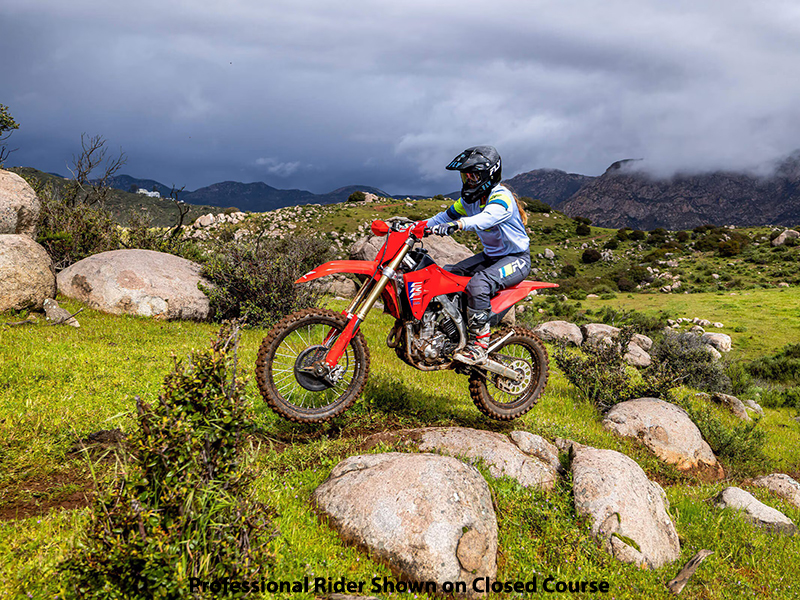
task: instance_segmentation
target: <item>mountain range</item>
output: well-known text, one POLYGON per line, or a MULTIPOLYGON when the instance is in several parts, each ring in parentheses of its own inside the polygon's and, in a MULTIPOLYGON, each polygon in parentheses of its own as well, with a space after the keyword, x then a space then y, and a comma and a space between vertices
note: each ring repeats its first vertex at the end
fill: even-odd
MULTIPOLYGON (((506 181, 518 195, 536 198, 571 217, 580 216, 590 218, 595 225, 606 227, 628 227, 647 230, 662 227, 673 230, 692 228, 706 224, 749 226, 770 224, 791 226, 800 223, 800 150, 776 164, 768 175, 739 171, 718 171, 694 174, 680 173, 667 177, 654 175, 647 171, 647 162, 635 160, 616 161, 599 177, 570 173, 555 169, 539 169, 517 175, 506 181)), ((331 204, 345 201, 354 191, 368 192, 383 197, 416 199, 420 196, 390 195, 377 188, 361 185, 346 186, 323 195, 297 189, 287 190, 275 188, 261 182, 249 183, 226 181, 181 194, 179 198, 187 203, 219 207, 236 207, 244 211, 264 212, 299 204, 331 204)), ((135 187, 158 191, 168 197, 171 189, 156 181, 121 175, 110 181, 113 187, 127 191, 135 187)), ((457 199, 458 191, 443 195, 457 199)))

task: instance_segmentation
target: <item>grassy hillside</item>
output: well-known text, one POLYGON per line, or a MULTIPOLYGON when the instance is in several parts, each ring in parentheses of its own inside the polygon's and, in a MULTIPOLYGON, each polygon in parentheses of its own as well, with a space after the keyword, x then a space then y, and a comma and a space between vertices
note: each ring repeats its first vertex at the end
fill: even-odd
MULTIPOLYGON (((267 542, 274 561, 267 566, 269 577, 290 581, 312 575, 368 581, 375 576, 393 578, 386 567, 344 543, 310 511, 310 494, 342 457, 363 451, 365 436, 382 430, 431 425, 455 425, 506 432, 518 427, 550 438, 567 437, 595 446, 620 450, 631 456, 666 489, 682 544, 684 562, 702 547, 714 550, 682 594, 686 598, 793 598, 800 587, 800 574, 793 568, 800 549, 800 537, 777 537, 758 531, 732 515, 712 509, 707 502, 724 484, 703 485, 662 464, 635 442, 617 438, 602 429, 597 411, 581 398, 555 367, 546 393, 535 410, 511 425, 484 419, 469 400, 465 378, 451 373, 423 373, 401 364, 383 342, 392 319, 375 311, 363 326, 372 354, 370 381, 363 397, 350 412, 323 427, 294 426, 276 418, 265 406, 253 384, 252 369, 263 331, 245 331, 239 357, 248 382, 247 393, 253 425, 248 444, 250 465, 258 474, 253 493, 273 511, 276 536, 267 542)), ((159 321, 106 315, 87 309, 81 313, 81 329, 43 325, 4 329, 0 357, 0 566, 6 575, 0 582, 0 597, 54 597, 64 583, 56 567, 78 538, 89 513, 86 508, 60 509, 84 505, 83 495, 113 471, 114 462, 96 453, 89 458, 70 451, 76 440, 101 429, 131 430, 134 396, 153 401, 174 358, 206 346, 216 328, 210 324, 159 321)), ((553 574, 561 579, 608 580, 614 598, 669 598, 663 584, 678 572, 678 564, 647 572, 612 560, 595 546, 586 523, 575 516, 569 484, 565 483, 551 493, 531 492, 508 480, 495 480, 483 469, 493 491, 499 520, 501 553, 498 580, 521 580, 553 574)), ((800 463, 800 428, 789 409, 768 410, 762 425, 768 435, 769 469, 797 474, 800 463)), ((775 334, 768 338, 770 349, 778 348, 795 335, 779 326, 784 317, 764 312, 765 328, 774 327, 775 334)), ((800 511, 756 489, 754 494, 798 522, 800 511)), ((718 296, 702 294, 693 308, 718 308, 718 296)), ((796 304, 800 294, 788 289, 780 298, 796 304)), ((732 425, 733 417, 714 408, 717 418, 732 425)), ((63 301, 74 313, 79 304, 63 301)), ((332 309, 344 305, 331 300, 332 309)), ((759 301, 770 302, 767 292, 759 301)), ((299 593, 292 598, 313 598, 299 593)))
MULTIPOLYGON (((252 492, 272 521, 272 534, 264 540, 270 555, 266 578, 292 581, 314 576, 369 581, 374 577, 394 579, 387 566, 343 542, 311 509, 309 496, 341 459, 351 454, 402 449, 385 443, 370 448, 364 441, 373 433, 419 426, 462 426, 501 432, 522 429, 548 438, 567 437, 589 445, 625 452, 666 489, 683 550, 680 561, 655 571, 640 570, 610 558, 592 540, 587 521, 576 516, 568 479, 549 493, 527 490, 510 480, 493 478, 480 466, 493 492, 500 532, 499 580, 557 579, 608 581, 611 599, 672 598, 663 585, 702 547, 713 550, 680 596, 695 600, 800 597, 800 574, 794 566, 800 553, 800 537, 771 536, 743 522, 735 515, 713 509, 707 500, 728 485, 739 485, 799 523, 800 510, 759 489, 750 489, 742 478, 707 485, 662 463, 635 441, 618 438, 602 429, 599 412, 581 396, 552 362, 548 388, 537 406, 523 418, 508 425, 485 419, 470 401, 466 378, 452 373, 423 373, 404 365, 384 343, 393 319, 374 310, 362 327, 371 352, 370 378, 362 398, 344 415, 322 426, 295 426, 276 417, 263 403, 253 381, 255 356, 265 330, 244 330, 239 356, 252 425, 247 437, 247 463, 256 476, 252 492)), ((88 456, 75 450, 76 441, 101 430, 132 431, 135 396, 154 401, 175 359, 207 346, 217 328, 211 324, 110 316, 86 308, 79 316, 81 328, 51 327, 41 318, 33 325, 0 328, 0 570, 0 598, 62 598, 68 585, 57 566, 80 539, 89 518, 86 497, 118 470, 113 443, 88 456)), ((553 296, 525 300, 520 318, 529 324, 556 318, 587 321, 634 310, 653 319, 696 317, 722 322, 733 341, 732 361, 749 360, 774 353, 800 338, 798 247, 771 248, 769 228, 735 230, 748 239, 735 254, 724 257, 719 245, 735 231, 655 232, 641 240, 619 239, 617 231, 592 227, 578 235, 579 223, 555 211, 529 215, 536 277, 562 283, 553 296), (582 262, 586 248, 603 249, 615 244, 610 261, 582 262), (638 289, 621 290, 621 278, 646 274, 638 289), (671 294, 657 291, 677 277, 683 284, 671 294), (553 260, 541 257, 548 249, 555 253, 553 260)), ((292 207, 248 217, 244 227, 325 236, 345 254, 351 242, 365 233, 371 219, 402 215, 421 220, 448 206, 441 198, 408 203, 390 199, 377 203, 292 207)), ((768 408, 758 427, 767 434, 765 472, 781 471, 800 479, 800 429, 796 408, 768 408)), ((710 413, 728 428, 737 424, 730 414, 713 405, 710 413)), ((477 249, 476 236, 458 233, 459 240, 477 249)), ((680 387, 678 394, 692 404, 695 390, 680 387)), ((71 313, 81 308, 78 303, 58 298, 71 313)), ((23 315, 4 314, 0 323, 21 320, 23 315)), ((345 303, 329 298, 328 307, 341 310, 345 303)), ((289 596, 311 600, 311 593, 289 596)))

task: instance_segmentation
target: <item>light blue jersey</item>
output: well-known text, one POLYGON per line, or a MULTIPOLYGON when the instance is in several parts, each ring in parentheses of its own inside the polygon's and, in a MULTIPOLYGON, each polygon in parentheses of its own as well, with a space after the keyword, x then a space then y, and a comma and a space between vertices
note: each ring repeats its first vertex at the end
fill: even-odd
POLYGON ((463 230, 476 232, 482 242, 485 255, 492 257, 504 256, 529 250, 530 241, 515 200, 510 190, 502 185, 497 185, 492 189, 485 203, 466 203, 460 198, 448 209, 435 215, 427 221, 429 227, 457 220, 461 222, 463 230))

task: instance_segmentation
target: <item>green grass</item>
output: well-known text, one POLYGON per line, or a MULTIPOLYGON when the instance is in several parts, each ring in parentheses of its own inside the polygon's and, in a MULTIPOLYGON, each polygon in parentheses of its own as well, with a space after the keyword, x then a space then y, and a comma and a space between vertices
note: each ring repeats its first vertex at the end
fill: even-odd
MULTIPOLYGON (((512 581, 553 576, 562 580, 605 580, 611 588, 608 598, 669 598, 664 584, 702 547, 714 550, 680 596, 692 599, 795 598, 800 588, 800 575, 794 566, 800 553, 800 538, 778 537, 763 533, 729 513, 717 511, 706 502, 723 486, 702 484, 663 464, 635 441, 618 438, 603 430, 596 409, 585 403, 554 365, 547 391, 535 409, 511 425, 485 419, 469 400, 466 378, 452 373, 422 373, 402 364, 383 342, 393 320, 375 310, 363 327, 371 352, 371 378, 362 399, 346 414, 323 426, 295 426, 279 419, 265 407, 252 381, 253 364, 264 330, 245 330, 238 359, 243 374, 250 377, 246 393, 251 403, 252 426, 248 455, 257 476, 252 492, 275 511, 275 536, 265 542, 273 558, 267 568, 269 577, 287 581, 319 576, 369 582, 375 576, 394 579, 386 565, 375 562, 367 553, 346 544, 315 515, 310 505, 311 493, 343 457, 363 451, 363 440, 371 433, 404 427, 455 425, 506 432, 519 428, 550 438, 568 437, 583 443, 625 452, 665 487, 682 544, 681 560, 654 572, 616 562, 596 546, 584 521, 576 517, 568 480, 549 493, 521 488, 516 482, 486 475, 495 499, 500 531, 499 579, 512 581)), ((215 325, 110 316, 87 309, 79 315, 80 329, 39 324, 0 329, 0 509, 22 502, 56 502, 88 480, 110 476, 114 463, 68 452, 77 439, 100 429, 131 429, 134 398, 155 399, 174 358, 206 346, 216 331, 215 325), (50 479, 60 483, 45 493, 31 491, 50 479)), ((0 521, 0 598, 54 597, 65 584, 56 567, 78 538, 88 510, 56 510, 25 519, 0 521)), ((774 325, 776 333, 758 341, 763 349, 776 350, 794 333, 784 316, 797 296, 792 289, 752 291, 752 296, 689 295, 618 297, 615 301, 587 300, 584 306, 614 305, 658 310, 669 308, 748 329, 732 335, 736 347, 774 325), (740 301, 747 301, 751 310, 731 310, 740 301), (763 306, 760 315, 753 315, 755 304, 763 306)), ((796 473, 800 468, 800 428, 787 409, 768 410, 762 424, 770 437, 766 448, 772 468, 796 473)), ((800 511, 760 490, 749 491, 800 523, 800 511)), ((733 425, 732 417, 714 408, 719 420, 733 425)), ((80 305, 64 300, 62 304, 73 313, 80 305)), ((377 446, 372 453, 393 447, 377 446)), ((291 598, 314 598, 299 593, 291 598)))

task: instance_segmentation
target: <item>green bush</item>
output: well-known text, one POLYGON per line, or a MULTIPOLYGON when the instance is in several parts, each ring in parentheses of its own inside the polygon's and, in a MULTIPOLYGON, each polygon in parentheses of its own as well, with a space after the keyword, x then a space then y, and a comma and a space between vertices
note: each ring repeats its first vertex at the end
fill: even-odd
POLYGON ((549 213, 553 211, 551 206, 538 199, 533 199, 529 197, 521 197, 520 199, 526 211, 530 213, 549 213))
POLYGON ((800 388, 796 387, 787 387, 777 386, 779 387, 769 388, 761 391, 760 405, 765 408, 771 408, 792 407, 800 410, 800 388))
POLYGON ((346 202, 350 203, 361 202, 366 201, 366 194, 362 191, 355 191, 349 195, 346 202))
POLYGON ((757 359, 747 364, 746 369, 752 376, 765 381, 797 384, 800 380, 800 343, 790 343, 774 355, 757 359))
POLYGON ((100 203, 92 205, 72 199, 59 188, 37 184, 34 188, 40 200, 41 208, 39 213, 37 242, 43 246, 53 260, 56 270, 61 270, 82 259, 94 254, 120 248, 121 231, 109 212, 100 203))
POLYGON ((619 242, 616 237, 612 237, 604 244, 604 248, 607 249, 614 250, 618 249, 619 245, 619 242))
POLYGON ((577 236, 589 236, 591 233, 591 228, 584 223, 578 223, 575 231, 577 236))
POLYGON ((593 248, 586 248, 581 257, 581 261, 586 264, 595 263, 601 259, 601 253, 597 250, 593 248))
POLYGON ((617 230, 616 234, 616 238, 620 241, 625 241, 629 239, 629 233, 631 229, 627 227, 625 227, 618 230, 617 230))
POLYGON ((590 345, 585 344, 577 351, 568 351, 565 344, 559 345, 554 355, 554 360, 567 379, 576 387, 582 396, 604 412, 621 402, 640 397, 668 397, 670 388, 675 385, 663 377, 661 372, 654 369, 642 371, 641 377, 633 377, 634 369, 626 364, 622 348, 627 348, 634 333, 633 328, 625 327, 613 342, 590 345))
POLYGON ((641 241, 645 239, 646 235, 644 231, 639 230, 635 230, 628 234, 629 239, 633 240, 634 241, 641 241))
POLYGON ((669 333, 655 343, 650 352, 651 356, 655 362, 659 363, 661 369, 668 373, 676 380, 683 384, 701 390, 716 392, 729 392, 731 388, 731 381, 725 372, 724 365, 715 359, 697 335, 690 333, 669 333))
POLYGON ((329 241, 323 238, 298 237, 278 239, 261 239, 257 242, 247 241, 232 241, 222 245, 203 266, 202 275, 210 281, 213 286, 201 288, 209 298, 213 319, 219 321, 239 319, 249 326, 268 327, 285 315, 300 309, 317 305, 322 295, 317 286, 293 284, 299 277, 332 257, 332 249, 329 241))
POLYGON ((711 408, 707 405, 694 406, 690 403, 685 401, 680 403, 687 412, 716 456, 724 462, 726 469, 726 473, 729 478, 749 476, 764 472, 768 467, 769 461, 763 451, 767 437, 766 432, 759 427, 759 422, 755 421, 732 427, 728 427, 715 417, 711 408))
POLYGON ((251 478, 242 470, 242 446, 248 422, 243 397, 244 382, 236 379, 236 353, 238 333, 226 327, 209 350, 193 353, 188 364, 178 362, 165 380, 158 402, 151 406, 137 399, 137 427, 122 454, 123 469, 116 480, 97 495, 85 538, 62 565, 75 597, 99 599, 192 598, 212 597, 207 594, 190 592, 189 577, 207 581, 225 577, 248 581, 261 575, 269 562, 261 538, 268 529, 267 510, 244 497, 251 478))

